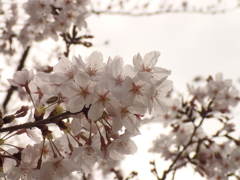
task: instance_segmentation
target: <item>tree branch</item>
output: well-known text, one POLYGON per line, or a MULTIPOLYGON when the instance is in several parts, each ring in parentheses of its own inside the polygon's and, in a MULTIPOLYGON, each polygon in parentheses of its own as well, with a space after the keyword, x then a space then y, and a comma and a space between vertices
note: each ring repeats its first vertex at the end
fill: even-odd
MULTIPOLYGON (((17 87, 12 86, 8 89, 7 94, 7 95, 3 103, 3 110, 5 114, 7 110, 6 108, 8 103, 9 102, 12 95, 15 90, 17 90, 17 87)), ((28 46, 24 52, 19 62, 19 63, 18 67, 16 71, 20 71, 24 66, 24 64, 25 62, 30 49, 30 46, 28 46)))
POLYGON ((73 114, 77 114, 76 113, 72 113, 68 111, 66 112, 65 112, 61 114, 54 116, 41 120, 33 122, 30 122, 18 125, 8 127, 4 128, 2 128, 0 129, 0 133, 4 132, 20 130, 21 129, 26 129, 30 128, 35 127, 38 125, 42 124, 46 124, 55 123, 55 120, 60 119, 58 118, 64 119, 62 118, 66 118, 73 114))
POLYGON ((147 16, 151 16, 165 14, 175 14, 182 13, 199 14, 210 15, 217 14, 221 14, 234 11, 240 8, 238 6, 230 8, 221 10, 216 10, 210 11, 212 10, 207 11, 207 10, 205 11, 201 9, 197 10, 191 10, 177 9, 173 9, 167 10, 169 9, 156 11, 149 12, 145 12, 135 13, 131 11, 116 11, 98 10, 93 9, 90 11, 94 14, 98 15, 102 14, 115 15, 132 16, 134 17, 147 16))

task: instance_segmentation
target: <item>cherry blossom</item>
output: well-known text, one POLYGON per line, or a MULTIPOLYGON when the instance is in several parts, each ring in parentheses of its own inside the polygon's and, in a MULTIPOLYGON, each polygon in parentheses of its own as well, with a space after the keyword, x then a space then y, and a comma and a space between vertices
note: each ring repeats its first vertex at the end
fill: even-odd
POLYGON ((135 55, 133 59, 134 68, 136 72, 146 72, 150 74, 152 78, 156 79, 160 79, 165 77, 171 74, 171 71, 159 67, 155 67, 156 64, 159 56, 160 56, 160 53, 156 51, 151 51, 153 52, 148 53, 142 58, 143 57, 139 54, 135 55))
POLYGON ((35 173, 35 179, 38 180, 48 180, 67 179, 72 175, 70 174, 78 169, 77 164, 72 161, 69 159, 63 159, 62 157, 58 157, 58 158, 51 159, 48 161, 42 164, 42 168, 40 170, 39 174, 35 173))
POLYGON ((63 85, 61 93, 65 96, 69 98, 69 99, 66 106, 68 110, 69 110, 72 112, 77 112, 83 109, 84 106, 89 107, 89 106, 92 102, 92 99, 94 91, 95 86, 94 82, 92 82, 89 75, 81 72, 79 72, 76 76, 75 78, 76 82, 71 81, 71 82, 66 83, 63 85))
POLYGON ((75 58, 73 58, 73 62, 71 62, 68 58, 64 57, 61 57, 58 63, 55 65, 53 69, 54 73, 49 76, 49 81, 53 83, 53 84, 57 84, 59 85, 63 84, 68 81, 74 78, 74 77, 77 73, 77 69, 76 65, 75 58))
POLYGON ((73 150, 73 155, 72 153, 71 159, 75 161, 78 165, 81 171, 85 172, 86 173, 90 173, 92 170, 93 165, 103 157, 102 152, 94 147, 90 146, 81 146, 83 147, 78 147, 73 150))
MULTIPOLYGON (((33 75, 33 71, 24 69, 15 73, 13 79, 9 79, 9 83, 15 86, 24 87, 31 99, 34 106, 34 114, 30 113, 27 123, 37 123, 44 122, 50 118, 54 119, 45 124, 39 124, 35 126, 42 135, 42 137, 37 135, 33 129, 18 132, 19 134, 24 133, 35 143, 19 150, 21 155, 21 160, 14 159, 18 166, 10 168, 6 171, 7 175, 10 179, 24 178, 33 179, 66 179, 72 176, 72 172, 79 171, 83 173, 91 173, 94 165, 103 161, 107 162, 109 158, 116 160, 120 160, 126 155, 134 154, 137 150, 137 146, 131 138, 140 134, 139 127, 146 112, 151 112, 153 108, 156 112, 160 105, 164 106, 165 101, 163 100, 172 87, 172 82, 167 80, 168 73, 166 73, 162 79, 158 80, 148 72, 141 72, 135 69, 130 65, 123 65, 123 61, 120 56, 116 56, 113 60, 109 58, 107 63, 104 63, 103 55, 99 52, 95 51, 84 62, 80 56, 73 56, 72 61, 65 57, 61 57, 58 62, 53 68, 53 73, 47 73, 39 72, 33 75), (61 131, 60 136, 57 132, 56 128, 61 131), (48 126, 48 124, 55 124, 55 127, 48 126), (66 165, 71 163, 71 167, 66 165), (64 113, 66 116, 61 117, 64 113)), ((11 121, 15 118, 21 117, 15 114, 11 116, 3 117, 3 124, 11 121)), ((158 52, 153 52, 146 56, 147 59, 155 58, 154 62, 158 59, 158 52)), ((166 113, 167 108, 161 108, 162 113, 166 113)), ((48 13, 43 6, 42 13, 48 13)), ((150 65, 154 69, 155 62, 150 65)), ((67 5, 70 9, 72 5, 67 5)))
POLYGON ((120 138, 116 139, 112 142, 108 148, 109 154, 110 157, 115 160, 120 160, 122 159, 124 154, 132 154, 136 153, 137 149, 137 147, 134 141, 130 139, 130 137, 128 133, 121 135, 120 138))
POLYGON ((21 87, 27 87, 30 82, 33 78, 34 77, 33 70, 28 71, 28 70, 24 68, 22 71, 17 71, 15 74, 14 72, 13 79, 8 79, 8 81, 11 85, 21 87))
POLYGON ((88 117, 92 120, 96 120, 102 116, 103 114, 104 108, 106 108, 106 110, 110 116, 114 117, 118 116, 120 112, 119 109, 119 105, 117 100, 110 92, 106 90, 100 85, 97 85, 95 89, 95 97, 93 97, 92 104, 88 113, 88 117))
POLYGON ((80 71, 81 71, 87 74, 92 78, 90 79, 94 81, 98 81, 100 80, 103 73, 105 67, 105 63, 103 63, 103 55, 99 52, 95 51, 86 59, 86 63, 84 62, 83 61, 81 56, 77 57, 79 58, 74 57, 77 59, 76 63, 80 71))

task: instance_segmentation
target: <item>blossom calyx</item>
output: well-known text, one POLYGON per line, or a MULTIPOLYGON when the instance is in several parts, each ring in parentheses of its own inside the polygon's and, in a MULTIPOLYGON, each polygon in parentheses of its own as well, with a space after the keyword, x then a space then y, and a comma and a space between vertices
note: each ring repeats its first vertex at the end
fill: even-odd
POLYGON ((34 114, 34 119, 37 121, 42 120, 44 116, 45 112, 45 107, 41 106, 37 108, 36 107, 34 114))
POLYGON ((13 115, 8 115, 3 118, 4 124, 11 123, 15 118, 15 116, 13 115))

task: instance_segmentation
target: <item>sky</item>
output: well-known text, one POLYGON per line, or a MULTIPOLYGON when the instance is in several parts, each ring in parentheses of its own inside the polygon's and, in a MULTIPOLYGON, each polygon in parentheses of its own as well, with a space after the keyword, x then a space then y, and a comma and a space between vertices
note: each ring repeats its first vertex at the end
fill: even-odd
MULTIPOLYGON (((196 76, 200 75, 206 77, 210 75, 214 76, 217 72, 222 72, 225 78, 230 78, 236 81, 240 76, 240 17, 240 9, 229 13, 213 15, 193 14, 167 14, 144 17, 134 17, 115 15, 102 15, 98 16, 92 15, 87 20, 90 33, 95 36, 92 41, 96 45, 88 49, 81 47, 74 51, 73 54, 80 54, 87 57, 92 51, 97 50, 103 53, 105 60, 109 56, 113 57, 117 55, 122 56, 126 64, 132 63, 132 57, 138 53, 144 55, 151 51, 159 51, 161 55, 158 62, 158 66, 171 70, 172 74, 168 77, 173 81, 174 89, 180 92, 186 92, 186 83, 189 83, 196 76), (102 43, 109 40, 109 45, 103 47, 102 43)), ((143 127, 143 129, 150 129, 150 131, 144 131, 143 135, 139 136, 135 139, 139 149, 137 154, 129 157, 123 164, 129 174, 133 170, 139 170, 139 179, 154 179, 150 172, 151 166, 147 163, 154 158, 158 158, 157 163, 160 171, 168 168, 168 164, 159 159, 159 155, 152 156, 146 154, 146 146, 151 145, 151 139, 161 132, 166 131, 160 126, 149 126, 143 127)), ((176 180, 182 178, 199 180, 204 179, 192 171, 191 168, 187 168, 176 173, 176 180)))
POLYGON ((115 15, 102 15, 98 16, 92 15, 87 20, 90 33, 94 35, 93 43, 97 44, 91 48, 87 49, 83 47, 78 48, 74 53, 80 54, 87 57, 93 50, 101 51, 106 59, 109 56, 113 57, 117 55, 122 56, 126 63, 132 63, 132 57, 138 53, 144 55, 151 51, 159 51, 161 54, 157 65, 171 70, 172 74, 169 78, 173 80, 175 89, 183 92, 186 88, 186 83, 191 81, 194 76, 201 75, 205 76, 214 75, 219 72, 222 72, 226 78, 232 78, 236 79, 240 77, 239 69, 240 61, 240 53, 239 49, 240 45, 240 21, 239 23, 240 10, 236 11, 217 15, 189 14, 167 14, 144 17, 134 17, 115 15), (101 43, 107 40, 109 41, 109 46, 103 46, 101 43))

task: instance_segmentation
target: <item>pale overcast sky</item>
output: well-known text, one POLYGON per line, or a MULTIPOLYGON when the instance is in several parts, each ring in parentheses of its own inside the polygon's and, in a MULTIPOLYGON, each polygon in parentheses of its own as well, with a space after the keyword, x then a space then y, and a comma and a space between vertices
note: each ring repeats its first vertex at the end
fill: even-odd
POLYGON ((98 16, 92 15, 87 20, 90 31, 95 37, 92 41, 97 45, 87 49, 83 47, 74 52, 87 56, 94 50, 101 51, 105 57, 119 55, 123 57, 126 63, 131 63, 133 56, 139 52, 143 55, 148 52, 155 50, 162 52, 157 65, 172 70, 172 74, 169 78, 173 80, 175 88, 182 91, 185 89, 185 84, 191 80, 195 75, 214 75, 218 72, 223 72, 225 77, 237 79, 240 75, 240 49, 240 10, 237 11, 215 15, 189 14, 168 14, 144 17, 134 17, 114 15, 102 15, 98 16), (110 43, 107 47, 98 45, 97 43, 105 41, 109 39, 110 43))

